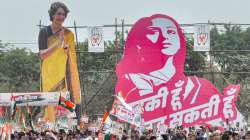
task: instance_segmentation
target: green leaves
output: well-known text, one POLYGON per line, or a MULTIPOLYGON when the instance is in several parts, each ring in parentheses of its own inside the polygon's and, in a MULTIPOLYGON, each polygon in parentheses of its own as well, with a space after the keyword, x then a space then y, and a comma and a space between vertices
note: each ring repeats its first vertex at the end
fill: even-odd
POLYGON ((211 30, 211 43, 214 51, 215 50, 243 50, 241 51, 234 51, 218 52, 214 54, 215 61, 218 63, 220 68, 222 72, 224 72, 223 76, 228 80, 228 82, 241 85, 241 93, 238 98, 237 103, 239 109, 245 116, 249 116, 250 106, 249 97, 250 73, 246 73, 246 72, 250 72, 250 56, 249 51, 242 51, 245 50, 250 50, 250 28, 242 29, 242 27, 238 26, 233 26, 229 24, 230 25, 225 25, 219 32, 219 29, 215 27, 211 30))
POLYGON ((2 49, 3 47, 3 53, 0 54, 0 92, 18 92, 39 91, 39 69, 40 65, 38 55, 25 49, 21 49, 17 48, 7 49, 8 44, 7 46, 0 45, 2 49))

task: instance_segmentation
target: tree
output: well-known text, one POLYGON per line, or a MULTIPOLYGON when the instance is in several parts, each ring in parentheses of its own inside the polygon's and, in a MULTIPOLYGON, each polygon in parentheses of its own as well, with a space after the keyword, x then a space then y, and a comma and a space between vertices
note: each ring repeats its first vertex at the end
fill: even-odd
POLYGON ((14 48, 10 49, 6 49, 8 45, 5 46, 1 45, 3 50, 2 49, 2 53, 0 53, 0 66, 1 64, 0 71, 0 81, 1 83, 0 88, 0 92, 24 92, 39 91, 39 63, 39 59, 36 54, 25 49, 14 48))
POLYGON ((185 71, 190 72, 194 72, 192 73, 187 73, 187 75, 193 75, 202 76, 202 74, 201 73, 197 73, 195 72, 206 71, 206 67, 205 60, 206 54, 203 52, 197 52, 193 51, 193 47, 194 41, 192 37, 190 37, 186 36, 186 49, 187 51, 186 56, 185 67, 185 71))
MULTIPOLYGON (((221 76, 224 76, 227 81, 227 82, 241 85, 241 92, 238 98, 237 104, 239 109, 245 116, 249 116, 250 104, 249 99, 250 101, 249 94, 249 87, 250 73, 243 73, 246 72, 250 72, 250 57, 249 52, 243 51, 244 50, 249 50, 250 48, 250 28, 248 28, 244 30, 239 26, 233 26, 229 24, 228 24, 223 27, 225 28, 220 28, 220 31, 217 27, 213 27, 211 31, 211 45, 213 48, 213 50, 243 50, 241 51, 232 51, 218 52, 214 54, 215 62, 217 62, 219 67, 224 74, 221 76)), ((225 83, 225 87, 227 84, 229 83, 225 83)), ((220 79, 223 80, 225 79, 220 79)))

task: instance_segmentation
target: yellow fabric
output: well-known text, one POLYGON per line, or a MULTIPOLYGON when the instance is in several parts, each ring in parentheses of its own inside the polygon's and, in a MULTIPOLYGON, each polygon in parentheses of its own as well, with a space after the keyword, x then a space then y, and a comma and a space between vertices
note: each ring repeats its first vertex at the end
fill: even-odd
MULTIPOLYGON (((59 82, 66 79, 66 71, 67 55, 64 50, 63 48, 57 48, 55 51, 42 61, 42 72, 41 70, 42 77, 42 88, 44 92, 54 91, 58 85, 59 82)), ((51 47, 53 43, 54 44, 58 44, 59 40, 58 37, 53 35, 54 36, 49 37, 48 40, 48 47, 51 47)), ((65 84, 65 89, 66 87, 66 82, 65 84)))
POLYGON ((69 46, 69 50, 68 54, 69 58, 69 68, 70 75, 69 73, 70 79, 70 85, 69 85, 71 90, 71 94, 73 97, 74 103, 76 104, 80 104, 81 102, 81 94, 79 78, 77 63, 75 47, 74 40, 74 36, 72 32, 68 32, 70 33, 66 34, 66 42, 68 42, 69 46))
MULTIPOLYGON (((72 98, 73 96, 74 103, 79 104, 81 103, 80 89, 80 85, 77 64, 76 55, 74 41, 74 34, 70 31, 66 29, 65 28, 64 35, 64 42, 69 45, 69 47, 68 51, 66 51, 61 47, 54 50, 52 54, 51 54, 46 58, 42 61, 41 74, 41 88, 43 92, 62 91, 70 91, 72 98)), ((51 122, 55 122, 55 108, 52 106, 50 106, 45 109, 45 119, 47 119, 51 122)), ((55 43, 59 45, 59 37, 54 35, 53 35, 48 38, 48 47, 52 47, 55 43)))

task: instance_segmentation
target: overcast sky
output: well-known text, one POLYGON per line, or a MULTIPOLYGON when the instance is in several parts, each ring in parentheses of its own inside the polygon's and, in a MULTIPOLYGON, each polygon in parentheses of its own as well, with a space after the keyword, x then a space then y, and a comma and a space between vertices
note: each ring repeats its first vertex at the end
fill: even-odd
MULTIPOLYGON (((194 23, 209 22, 221 22, 244 23, 250 23, 250 0, 63 0, 70 10, 68 17, 65 23, 66 26, 72 26, 75 19, 78 25, 85 25, 89 26, 109 24, 113 24, 116 16, 120 22, 120 20, 125 18, 125 23, 133 23, 141 17, 149 16, 156 13, 160 13, 169 15, 176 19, 180 23, 194 23)), ((36 42, 39 29, 36 25, 38 24, 41 18, 43 24, 48 25, 49 21, 48 10, 51 3, 56 0, 0 0, 0 39, 4 42, 36 42)), ((24 45, 32 50, 36 50, 38 44, 32 44, 30 45, 24 45)), ((80 40, 84 40, 84 35, 80 36, 80 40)), ((83 31, 78 34, 85 34, 85 32, 83 31)), ((24 46, 22 45, 16 44, 16 46, 24 46)))

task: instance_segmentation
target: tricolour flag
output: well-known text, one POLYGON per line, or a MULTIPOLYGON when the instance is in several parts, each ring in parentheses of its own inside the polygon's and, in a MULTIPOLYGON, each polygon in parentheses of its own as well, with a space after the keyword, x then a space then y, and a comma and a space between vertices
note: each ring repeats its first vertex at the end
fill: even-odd
POLYGON ((102 123, 106 123, 105 122, 109 116, 109 113, 106 111, 103 116, 102 121, 102 123))
POLYGON ((60 105, 65 108, 72 112, 76 111, 75 110, 75 104, 69 100, 65 99, 64 97, 60 96, 59 102, 59 106, 60 105))
POLYGON ((102 132, 104 128, 106 131, 106 129, 110 129, 111 126, 112 128, 112 121, 109 116, 110 115, 108 111, 105 111, 105 112, 102 119, 101 125, 98 131, 98 140, 102 140, 102 132))
POLYGON ((27 106, 27 110, 29 123, 32 130, 34 130, 34 127, 32 119, 32 111, 31 113, 30 108, 31 107, 27 106))
POLYGON ((17 104, 14 98, 14 96, 12 96, 11 99, 11 118, 13 119, 16 113, 17 104))
POLYGON ((21 126, 24 131, 26 128, 25 119, 25 115, 22 111, 21 120, 21 126))

